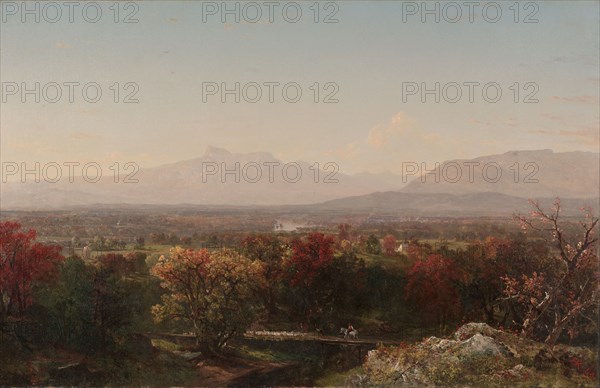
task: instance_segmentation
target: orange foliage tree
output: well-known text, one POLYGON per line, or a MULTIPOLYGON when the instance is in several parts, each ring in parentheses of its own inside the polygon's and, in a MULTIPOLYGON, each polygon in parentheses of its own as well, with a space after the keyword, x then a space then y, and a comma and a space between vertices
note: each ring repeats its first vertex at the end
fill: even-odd
POLYGON ((162 297, 162 304, 153 306, 153 313, 157 321, 168 319, 183 320, 189 324, 196 336, 197 342, 203 341, 211 349, 216 351, 224 347, 228 340, 243 333, 256 317, 262 307, 256 294, 263 281, 263 269, 260 261, 252 261, 231 250, 209 251, 205 249, 199 250, 176 248, 171 249, 169 258, 161 257, 152 272, 162 280, 161 286, 169 292, 162 297))

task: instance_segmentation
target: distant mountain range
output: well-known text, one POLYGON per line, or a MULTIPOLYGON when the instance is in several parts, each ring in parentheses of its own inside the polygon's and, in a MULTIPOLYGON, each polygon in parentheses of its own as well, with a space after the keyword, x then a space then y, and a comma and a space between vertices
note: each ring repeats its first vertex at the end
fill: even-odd
POLYGON ((600 187, 600 159, 598 153, 586 152, 573 152, 555 153, 551 150, 539 150, 537 151, 512 151, 498 155, 484 156, 468 160, 454 160, 445 162, 421 179, 414 179, 402 191, 408 193, 446 193, 461 194, 485 192, 491 192, 526 198, 537 197, 598 198, 600 187))
MULTIPOLYGON (((438 193, 411 193, 397 192, 379 192, 366 195, 333 200, 318 204, 306 206, 306 210, 321 212, 325 211, 350 214, 367 212, 373 215, 448 217, 473 216, 508 216, 518 213, 528 214, 532 209, 525 198, 498 193, 478 193, 460 194, 438 193)), ((561 198, 561 214, 571 216, 581 215, 581 207, 589 207, 598 215, 598 198, 561 198)), ((549 209, 553 205, 555 198, 542 197, 538 199, 543 208, 549 209)))
POLYGON ((447 161, 421 179, 418 174, 411 175, 412 180, 405 184, 401 176, 390 173, 375 174, 365 173, 349 175, 336 171, 334 165, 312 165, 304 161, 284 162, 265 152, 240 154, 210 146, 201 157, 152 168, 141 168, 134 177, 139 183, 114 183, 111 175, 96 183, 86 183, 81 178, 70 184, 66 180, 56 183, 2 183, 0 205, 2 209, 52 209, 99 204, 138 204, 170 205, 179 204, 251 206, 286 205, 310 205, 315 209, 378 211, 410 210, 416 213, 455 214, 491 214, 517 210, 527 205, 525 198, 545 198, 582 199, 574 202, 596 206, 599 195, 600 158, 598 153, 584 152, 555 153, 551 150, 529 151, 515 151, 472 159, 447 161))
POLYGON ((265 152, 241 154, 210 146, 201 157, 152 168, 141 168, 133 177, 138 183, 123 183, 124 177, 119 178, 120 183, 114 183, 112 175, 103 177, 98 183, 86 183, 81 178, 70 184, 66 180, 56 183, 2 183, 1 197, 3 209, 32 208, 62 208, 66 206, 91 205, 96 203, 151 204, 255 205, 277 205, 317 203, 331 199, 354 195, 360 195, 385 190, 398 190, 405 185, 399 177, 392 174, 373 174, 365 173, 350 175, 337 171, 335 165, 312 165, 303 161, 284 162, 265 152))

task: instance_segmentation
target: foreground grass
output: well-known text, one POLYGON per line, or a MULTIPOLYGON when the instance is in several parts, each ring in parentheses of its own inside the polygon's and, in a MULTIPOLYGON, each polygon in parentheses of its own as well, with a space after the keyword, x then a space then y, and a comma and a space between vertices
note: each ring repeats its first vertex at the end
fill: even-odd
POLYGON ((335 387, 346 386, 349 380, 358 375, 364 375, 364 371, 362 367, 358 367, 345 371, 340 372, 336 371, 328 371, 322 376, 315 380, 315 385, 322 387, 335 387))
MULTIPOLYGON (((2 336, 0 358, 0 386, 27 386, 32 385, 53 386, 102 386, 106 385, 119 386, 170 386, 183 384, 194 376, 194 367, 181 358, 152 344, 140 337, 133 338, 111 350, 87 354, 82 351, 50 346, 42 348, 27 348, 7 336, 2 336)), ((165 348, 173 348, 177 346, 164 343, 160 345, 165 348)))

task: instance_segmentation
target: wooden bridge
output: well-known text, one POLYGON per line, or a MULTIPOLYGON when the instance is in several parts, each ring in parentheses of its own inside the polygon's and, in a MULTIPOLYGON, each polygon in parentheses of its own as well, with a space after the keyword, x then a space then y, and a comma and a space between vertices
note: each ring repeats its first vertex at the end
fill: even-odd
MULTIPOLYGON (((248 332, 244 334, 244 338, 265 341, 311 341, 334 345, 375 346, 379 344, 387 346, 396 346, 402 342, 398 340, 368 337, 354 339, 344 338, 340 336, 332 336, 303 333, 293 333, 293 335, 256 334, 253 332, 248 332)), ((195 335, 190 334, 159 333, 144 333, 147 337, 154 338, 170 339, 180 343, 184 342, 189 343, 195 340, 195 335)))
MULTIPOLYGON (((358 358, 359 363, 362 363, 362 359, 366 352, 375 348, 380 344, 387 346, 397 346, 402 342, 398 340, 369 337, 354 339, 344 338, 340 336, 331 336, 294 332, 278 332, 282 335, 272 334, 259 334, 256 332, 246 332, 242 338, 246 340, 264 342, 294 342, 298 341, 308 343, 319 344, 323 351, 326 346, 333 347, 341 347, 347 349, 356 354, 358 358)), ((182 345, 189 345, 196 342, 196 338, 193 334, 150 333, 145 333, 146 337, 157 339, 163 339, 172 341, 182 345)))
POLYGON ((243 337, 266 341, 312 341, 326 344, 341 345, 353 345, 357 346, 361 345, 368 346, 375 346, 379 344, 387 346, 396 346, 402 342, 398 340, 369 337, 360 337, 356 339, 344 338, 340 336, 332 336, 309 334, 305 334, 294 336, 256 335, 247 332, 243 337))

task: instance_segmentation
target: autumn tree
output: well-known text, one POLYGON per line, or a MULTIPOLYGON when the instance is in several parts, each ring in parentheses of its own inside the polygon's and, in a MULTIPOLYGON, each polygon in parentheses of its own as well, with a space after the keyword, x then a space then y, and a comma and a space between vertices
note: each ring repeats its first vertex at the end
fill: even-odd
POLYGON ((57 265, 64 259, 61 254, 61 248, 57 246, 48 246, 35 242, 36 234, 35 230, 22 231, 20 224, 13 222, 1 222, 0 227, 0 323, 4 322, 8 317, 17 318, 22 316, 27 308, 32 302, 32 286, 35 282, 53 279, 57 272, 57 265))
POLYGON ((130 252, 125 255, 113 253, 106 254, 98 256, 97 260, 101 269, 105 269, 120 276, 125 275, 130 275, 135 273, 142 274, 148 273, 148 268, 146 264, 147 254, 142 252, 130 252))
POLYGON ((99 263, 101 268, 116 273, 121 274, 125 274, 133 272, 135 268, 134 263, 126 259, 124 255, 120 254, 110 253, 96 257, 99 263))
POLYGON ((169 232, 166 236, 166 243, 174 247, 177 245, 179 245, 181 241, 179 237, 176 233, 172 232, 169 232))
POLYGON ((438 254, 431 254, 426 259, 416 261, 407 274, 407 283, 405 289, 405 299, 413 304, 418 310, 425 324, 436 324, 443 328, 452 320, 458 318, 462 309, 457 284, 462 276, 454 261, 438 254))
POLYGON ((414 261, 423 259, 433 252, 430 245, 426 243, 422 243, 415 239, 411 239, 407 246, 407 256, 410 261, 414 261))
POLYGON ((599 292, 596 242, 595 229, 598 223, 598 218, 593 216, 588 208, 583 220, 577 225, 577 230, 570 232, 568 223, 560 221, 561 202, 557 199, 551 212, 544 211, 536 201, 530 201, 533 210, 530 217, 518 216, 524 231, 542 231, 548 234, 548 243, 555 249, 550 256, 551 261, 547 267, 548 271, 514 277, 508 276, 504 278, 506 300, 515 307, 515 322, 520 323, 522 334, 529 337, 542 337, 549 348, 553 347, 565 330, 572 337, 577 334, 577 321, 582 319, 595 326, 595 320, 587 315, 596 311, 598 306, 599 292))
POLYGON ((156 233, 154 232, 150 234, 150 238, 153 243, 162 244, 166 241, 166 236, 164 232, 158 232, 156 233))
POLYGON ((81 241, 79 237, 75 236, 71 238, 71 245, 76 248, 80 247, 81 245, 81 241))
POLYGON ((394 256, 396 253, 397 240, 393 235, 389 234, 384 237, 383 242, 383 247, 384 251, 387 256, 394 256))
POLYGON ((460 268, 464 276, 460 283, 462 298, 467 315, 472 319, 480 320, 482 316, 490 325, 499 322, 502 326, 506 326, 511 312, 506 303, 499 299, 503 294, 504 284, 501 277, 512 276, 530 275, 546 266, 547 249, 540 242, 517 239, 500 238, 489 236, 485 240, 472 243, 466 249, 457 251, 445 250, 445 254, 451 256, 460 268))
POLYGON ((181 245, 188 247, 191 246, 192 242, 192 237, 188 236, 185 236, 180 238, 181 245))
POLYGON ((140 249, 144 248, 145 243, 145 239, 143 236, 139 236, 135 238, 135 242, 134 249, 140 249))
POLYGON ((331 294, 323 287, 329 285, 325 283, 326 273, 334 258, 334 248, 335 240, 332 236, 319 233, 311 233, 303 240, 297 239, 292 242, 292 254, 286 265, 287 269, 286 278, 293 303, 292 307, 295 312, 314 324, 323 313, 323 306, 331 304, 331 294))
POLYGON ((245 256, 252 260, 258 260, 263 263, 264 285, 264 291, 261 295, 268 313, 271 315, 277 313, 277 302, 282 284, 282 265, 283 257, 288 247, 276 237, 270 235, 263 234, 248 236, 241 241, 240 246, 240 252, 245 256))
POLYGON ((107 239, 103 236, 99 235, 95 236, 91 244, 91 248, 95 251, 103 251, 108 249, 108 243, 107 239))
POLYGON ((317 327, 321 327, 332 314, 348 305, 349 299, 357 298, 357 292, 362 288, 361 277, 365 265, 357 259, 353 253, 345 253, 337 257, 334 254, 335 237, 319 233, 311 233, 303 239, 297 239, 292 242, 292 255, 286 262, 286 279, 293 309, 297 315, 317 327))
POLYGON ((350 235, 351 233, 351 229, 352 229, 351 225, 346 223, 342 223, 337 226, 338 230, 338 233, 337 238, 339 243, 340 243, 345 240, 349 241, 351 237, 350 235))
POLYGON ((352 226, 346 223, 342 223, 337 226, 338 231, 337 238, 336 249, 342 252, 349 253, 354 252, 357 246, 353 243, 355 242, 352 235, 352 226))
POLYGON ((252 261, 231 250, 225 250, 210 252, 205 249, 199 250, 176 248, 171 249, 169 258, 162 255, 152 272, 162 280, 161 286, 168 291, 162 298, 162 304, 153 306, 153 313, 157 321, 168 319, 182 320, 188 323, 195 334, 198 342, 204 341, 210 349, 217 351, 225 346, 228 340, 243 333, 256 316, 260 309, 260 304, 256 295, 257 289, 264 281, 262 264, 258 261, 252 261))

